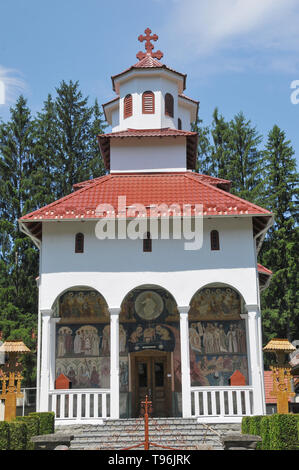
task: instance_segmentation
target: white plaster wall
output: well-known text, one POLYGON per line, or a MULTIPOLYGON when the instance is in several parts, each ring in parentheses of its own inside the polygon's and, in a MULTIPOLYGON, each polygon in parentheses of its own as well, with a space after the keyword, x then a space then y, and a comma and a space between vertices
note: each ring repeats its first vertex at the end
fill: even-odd
POLYGON ((111 173, 116 172, 154 171, 158 172, 163 171, 186 171, 186 137, 165 137, 162 139, 158 137, 156 138, 128 139, 111 139, 110 146, 110 169, 111 173))
POLYGON ((117 108, 112 111, 111 114, 111 124, 113 131, 118 131, 120 130, 119 125, 119 106, 117 106, 117 108))
POLYGON ((198 289, 210 283, 219 282, 229 284, 240 292, 247 304, 258 304, 258 292, 256 274, 256 262, 252 239, 252 227, 250 218, 204 219, 204 238, 202 250, 194 251, 184 251, 184 240, 152 240, 152 253, 143 253, 142 240, 99 240, 94 236, 95 222, 49 222, 43 224, 43 243, 41 259, 40 310, 50 309, 58 296, 67 289, 76 286, 86 286, 94 288, 101 292, 110 307, 119 307, 126 294, 135 287, 145 284, 152 284, 162 286, 174 296, 179 306, 188 305, 192 297, 198 289), (85 233, 85 249, 83 254, 74 254, 74 235, 79 231, 85 233), (220 251, 211 251, 209 234, 212 229, 220 230, 220 251))
POLYGON ((190 110, 186 107, 179 104, 178 105, 178 118, 180 118, 182 122, 182 130, 191 130, 191 115, 190 110))
POLYGON ((121 84, 120 87, 119 126, 113 127, 113 131, 125 130, 129 128, 138 129, 145 129, 143 128, 153 129, 166 127, 177 128, 178 108, 178 87, 177 83, 169 78, 158 76, 146 76, 146 75, 131 79, 121 84), (142 114, 142 94, 146 91, 152 91, 155 95, 155 114, 142 114), (174 98, 174 117, 172 118, 165 116, 164 109, 164 98, 166 93, 171 93, 174 98), (133 114, 130 118, 123 119, 123 109, 124 99, 127 94, 131 94, 133 99, 133 114))

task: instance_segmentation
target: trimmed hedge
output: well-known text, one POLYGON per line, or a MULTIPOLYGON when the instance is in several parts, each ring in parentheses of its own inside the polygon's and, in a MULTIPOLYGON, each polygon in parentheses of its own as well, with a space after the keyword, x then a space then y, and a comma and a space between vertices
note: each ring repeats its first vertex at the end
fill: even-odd
POLYGON ((262 436, 262 442, 261 449, 264 450, 270 450, 270 425, 271 417, 270 415, 266 415, 262 417, 260 427, 260 432, 261 432, 260 436, 262 436))
POLYGON ((55 413, 51 412, 35 412, 28 415, 29 416, 17 417, 14 421, 8 422, 4 421, 0 422, 0 450, 34 450, 34 444, 30 441, 33 436, 44 434, 51 434, 55 432, 55 413))
POLYGON ((39 434, 41 435, 46 434, 50 434, 54 433, 55 429, 55 413, 53 412, 33 412, 28 415, 30 416, 38 416, 40 420, 39 434))
POLYGON ((4 421, 0 422, 0 450, 7 450, 9 447, 9 423, 8 423, 4 421))
POLYGON ((26 450, 27 444, 27 439, 28 433, 26 424, 24 422, 20 422, 16 420, 15 421, 9 422, 9 450, 26 450))
POLYGON ((17 416, 16 421, 25 423, 25 424, 27 428, 27 439, 26 450, 34 450, 34 443, 31 442, 31 437, 36 436, 40 434, 39 430, 40 428, 40 419, 38 415, 35 416, 26 416, 18 417, 17 416))
POLYGON ((299 415, 289 414, 275 414, 271 415, 259 416, 243 417, 241 429, 243 434, 250 434, 262 436, 262 442, 257 445, 257 450, 293 450, 299 448, 299 415))
POLYGON ((271 418, 269 427, 270 439, 270 450, 295 450, 298 445, 298 436, 297 419, 294 415, 288 414, 274 414, 271 418))

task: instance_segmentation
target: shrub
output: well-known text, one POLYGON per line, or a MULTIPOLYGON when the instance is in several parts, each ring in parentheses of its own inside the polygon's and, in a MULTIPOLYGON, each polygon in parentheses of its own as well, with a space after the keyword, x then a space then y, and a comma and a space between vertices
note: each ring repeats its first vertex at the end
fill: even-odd
POLYGON ((41 435, 46 434, 50 434, 54 433, 55 429, 55 413, 53 412, 33 412, 28 415, 30 416, 38 416, 40 420, 40 423, 39 432, 41 435))
POLYGON ((14 420, 16 421, 13 421, 8 423, 9 427, 9 450, 26 450, 27 444, 27 427, 25 423, 20 421, 14 420))
POLYGON ((19 422, 21 422, 25 423, 27 430, 27 442, 26 449, 29 450, 33 450, 34 448, 34 443, 31 442, 31 437, 39 435, 40 425, 40 420, 39 416, 35 415, 37 416, 28 416, 18 417, 15 419, 19 422))
POLYGON ((8 450, 9 448, 9 425, 7 422, 3 421, 1 422, 0 423, 0 450, 8 450))
POLYGON ((262 438, 262 442, 261 449, 264 450, 270 450, 270 431, 269 431, 271 416, 267 415, 266 415, 262 417, 260 424, 260 435, 262 438))
POLYGON ((297 449, 298 443, 298 429, 297 425, 298 421, 294 415, 288 414, 275 414, 271 416, 269 429, 270 439, 270 450, 292 450, 297 449))
POLYGON ((247 416, 242 418, 241 429, 242 434, 249 434, 249 430, 250 422, 251 417, 247 416))

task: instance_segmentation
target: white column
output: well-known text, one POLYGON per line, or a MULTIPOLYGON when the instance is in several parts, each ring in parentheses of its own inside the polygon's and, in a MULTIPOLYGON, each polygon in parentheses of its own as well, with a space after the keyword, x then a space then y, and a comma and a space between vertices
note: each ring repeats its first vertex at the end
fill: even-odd
POLYGON ((119 316, 120 308, 110 308, 110 369, 110 417, 114 419, 119 419, 119 316))
POLYGON ((180 314, 180 335, 181 357, 181 369, 182 391, 182 415, 186 418, 191 417, 191 391, 190 368, 189 338, 189 331, 188 316, 189 306, 187 307, 178 307, 180 314))
POLYGON ((40 388, 40 392, 39 411, 48 411, 49 401, 49 393, 50 361, 50 349, 51 345, 50 338, 50 323, 52 312, 51 310, 41 310, 41 327, 42 331, 41 346, 41 371, 40 388))
POLYGON ((265 414, 265 399, 263 391, 263 368, 261 362, 261 357, 260 350, 261 346, 260 341, 260 335, 258 331, 260 324, 259 317, 260 319, 260 313, 258 305, 246 305, 247 315, 248 338, 249 354, 249 363, 251 382, 253 389, 253 400, 254 406, 253 413, 256 415, 261 415, 265 414))
POLYGON ((54 389, 55 387, 56 373, 56 324, 60 321, 60 317, 51 317, 50 322, 50 343, 49 364, 49 369, 50 373, 49 378, 49 385, 50 389, 54 389))

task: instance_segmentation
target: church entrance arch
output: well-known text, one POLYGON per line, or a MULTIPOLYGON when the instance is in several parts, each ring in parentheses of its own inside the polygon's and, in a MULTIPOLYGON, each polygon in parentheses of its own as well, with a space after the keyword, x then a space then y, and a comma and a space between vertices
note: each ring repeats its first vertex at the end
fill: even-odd
POLYGON ((56 344, 55 363, 55 380, 62 374, 68 378, 73 389, 100 388, 110 388, 110 315, 106 301, 102 295, 94 289, 82 286, 76 286, 70 288, 59 295, 53 306, 54 316, 60 319, 56 324, 55 340, 56 344))
POLYGON ((172 295, 162 287, 154 285, 142 285, 129 292, 124 299, 121 306, 119 331, 120 335, 120 417, 140 417, 140 405, 147 394, 151 398, 153 410, 152 415, 157 417, 168 416, 181 416, 181 366, 180 343, 180 328, 179 315, 176 302, 172 295))
POLYGON ((191 386, 219 387, 231 385, 231 377, 237 371, 242 375, 244 383, 248 384, 248 365, 246 331, 246 323, 243 315, 245 311, 245 305, 243 297, 232 287, 226 284, 215 283, 206 286, 197 291, 190 302, 189 317, 190 372, 191 378, 191 386))

